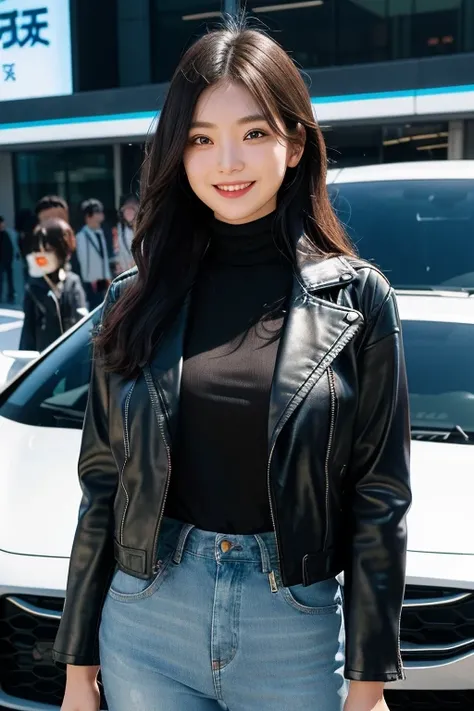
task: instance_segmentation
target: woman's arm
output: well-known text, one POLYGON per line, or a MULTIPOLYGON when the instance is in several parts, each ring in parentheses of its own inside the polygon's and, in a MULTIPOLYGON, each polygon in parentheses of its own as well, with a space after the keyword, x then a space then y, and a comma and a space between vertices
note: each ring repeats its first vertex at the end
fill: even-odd
MULTIPOLYGON (((99 363, 94 361, 84 424, 79 464, 79 477, 83 495, 79 513, 79 519, 73 544, 70 563, 65 606, 53 650, 53 657, 57 661, 73 665, 90 666, 99 664, 98 643, 98 632, 102 608, 115 565, 113 546, 113 504, 118 481, 118 471, 110 448, 108 432, 108 377, 99 363)), ((110 288, 105 309, 112 302, 110 288)))
POLYGON ((373 270, 368 285, 370 301, 380 304, 372 310, 363 343, 358 355, 359 385, 359 404, 348 477, 348 553, 345 571, 346 665, 345 674, 348 679, 363 682, 387 682, 404 678, 399 646, 399 628, 404 592, 406 553, 406 514, 411 502, 409 479, 409 458, 410 440, 409 407, 404 357, 399 317, 394 293, 383 277, 373 270))

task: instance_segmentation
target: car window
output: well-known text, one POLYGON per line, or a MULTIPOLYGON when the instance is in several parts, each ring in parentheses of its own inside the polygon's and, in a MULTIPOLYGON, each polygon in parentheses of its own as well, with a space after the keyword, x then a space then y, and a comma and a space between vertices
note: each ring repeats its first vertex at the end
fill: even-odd
POLYGON ((13 384, 11 393, 0 406, 0 416, 30 425, 43 427, 82 428, 88 393, 91 368, 92 349, 91 344, 91 331, 100 316, 96 311, 94 316, 86 321, 30 369, 17 385, 13 384))
POLYGON ((336 211, 362 257, 375 262, 386 274, 396 288, 444 287, 474 289, 474 180, 408 180, 336 184, 328 187, 336 211))
POLYGON ((438 428, 442 430, 450 430, 460 426, 466 433, 474 433, 474 373, 472 353, 474 348, 474 325, 470 324, 442 322, 414 321, 407 320, 402 323, 410 399, 412 426, 420 428, 438 428))

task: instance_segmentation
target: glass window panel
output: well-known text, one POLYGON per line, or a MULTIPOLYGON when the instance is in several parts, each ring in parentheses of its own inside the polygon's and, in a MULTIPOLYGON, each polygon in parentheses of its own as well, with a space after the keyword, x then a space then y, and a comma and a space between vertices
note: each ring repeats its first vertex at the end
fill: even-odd
POLYGON ((125 195, 132 193, 138 196, 139 192, 141 167, 145 157, 144 148, 144 144, 125 144, 121 146, 122 154, 122 194, 125 195))
POLYGON ((337 214, 364 259, 373 260, 386 274, 395 288, 428 288, 432 287, 457 290, 474 288, 474 241, 472 237, 474 225, 474 180, 412 180, 408 179, 363 183, 338 183, 328 187, 337 214))
POLYGON ((461 22, 461 14, 462 0, 414 0, 414 7, 412 21, 412 56, 434 56, 454 53, 460 51, 462 47, 461 22))
POLYGON ((328 66, 335 64, 335 0, 308 0, 308 2, 290 2, 286 0, 254 0, 247 3, 247 7, 253 16, 258 18, 269 31, 272 36, 287 50, 298 64, 306 69, 328 66))
POLYGON ((394 126, 383 126, 383 161, 388 163, 397 162, 429 160, 446 160, 448 153, 448 135, 449 130, 448 123, 442 122, 434 124, 413 124, 394 126))
POLYGON ((57 194, 62 196, 69 202, 71 225, 76 229, 82 225, 82 218, 79 208, 82 201, 87 198, 94 197, 103 201, 107 215, 114 223, 116 218, 115 211, 113 159, 113 146, 84 146, 76 148, 72 148, 18 152, 14 154, 15 192, 16 210, 34 210, 37 201, 46 194, 57 194))
POLYGON ((158 0, 152 0, 151 13, 151 28, 152 82, 166 82, 170 80, 183 53, 193 41, 206 33, 208 27, 221 20, 221 0, 158 0))
POLYGON ((391 39, 390 35, 389 6, 388 0, 339 0, 338 6, 337 49, 337 63, 345 65, 372 62, 384 61, 390 58, 390 47, 391 39))
POLYGON ((78 148, 66 148, 68 171, 68 187, 67 196, 70 208, 71 219, 75 227, 82 225, 82 216, 80 212, 80 205, 82 201, 90 197, 98 199, 104 204, 106 217, 114 223, 116 219, 115 206, 114 183, 113 150, 112 146, 86 146, 78 148))

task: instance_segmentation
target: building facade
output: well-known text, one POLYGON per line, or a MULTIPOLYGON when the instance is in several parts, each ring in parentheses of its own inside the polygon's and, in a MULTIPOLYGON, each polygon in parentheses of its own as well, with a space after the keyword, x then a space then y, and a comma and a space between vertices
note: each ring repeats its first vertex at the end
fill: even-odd
POLYGON ((223 11, 234 14, 244 9, 291 53, 307 79, 316 115, 324 130, 332 166, 411 160, 474 158, 474 0, 215 0, 8 0, 0 0, 0 211, 12 226, 18 213, 33 209, 38 198, 47 193, 60 193, 70 202, 73 224, 79 221, 78 206, 83 199, 92 196, 103 200, 112 221, 121 195, 137 191, 144 142, 159 114, 173 70, 187 45, 221 20, 223 11))

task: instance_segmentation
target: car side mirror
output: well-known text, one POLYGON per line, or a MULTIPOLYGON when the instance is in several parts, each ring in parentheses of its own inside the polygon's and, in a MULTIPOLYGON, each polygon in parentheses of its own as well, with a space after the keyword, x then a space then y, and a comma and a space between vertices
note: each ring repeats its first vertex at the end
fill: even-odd
POLYGON ((37 351, 15 350, 2 350, 2 356, 16 360, 21 360, 30 361, 38 357, 41 354, 37 351))

